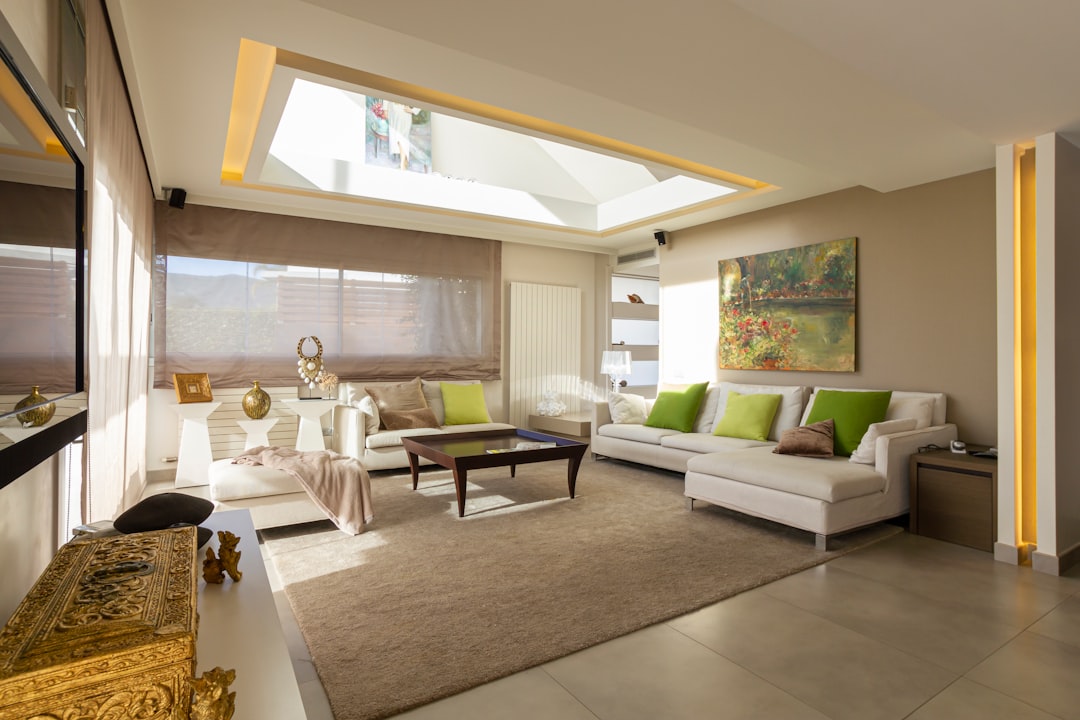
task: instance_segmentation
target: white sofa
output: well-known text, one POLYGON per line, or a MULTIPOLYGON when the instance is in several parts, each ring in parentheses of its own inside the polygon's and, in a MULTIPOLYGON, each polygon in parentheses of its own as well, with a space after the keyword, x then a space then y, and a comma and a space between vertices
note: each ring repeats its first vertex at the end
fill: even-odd
MULTIPOLYGON (((418 428, 403 430, 378 429, 373 418, 360 410, 358 406, 366 394, 363 387, 385 385, 393 383, 344 383, 338 391, 343 403, 334 408, 331 449, 358 458, 369 471, 409 467, 408 458, 402 444, 402 437, 455 432, 466 432, 497 429, 513 429, 513 425, 499 422, 446 426, 440 382, 423 380, 422 387, 426 402, 440 424, 440 428, 418 428)), ((482 383, 489 414, 495 408, 501 408, 501 383, 482 383)), ((420 464, 432 464, 429 460, 420 457, 420 464)))
POLYGON ((931 444, 944 447, 956 437, 956 426, 946 422, 946 399, 944 393, 893 392, 886 420, 918 416, 918 429, 877 437, 874 464, 850 462, 848 457, 811 458, 773 453, 782 432, 804 423, 813 398, 810 388, 801 386, 776 386, 721 383, 709 387, 691 432, 613 423, 607 403, 597 403, 593 418, 591 448, 594 456, 620 459, 685 473, 684 493, 691 511, 696 499, 812 532, 819 549, 826 549, 831 536, 904 514, 909 508, 909 457, 920 448, 931 444), (712 430, 725 411, 727 392, 781 394, 782 400, 766 442, 713 436, 712 430))

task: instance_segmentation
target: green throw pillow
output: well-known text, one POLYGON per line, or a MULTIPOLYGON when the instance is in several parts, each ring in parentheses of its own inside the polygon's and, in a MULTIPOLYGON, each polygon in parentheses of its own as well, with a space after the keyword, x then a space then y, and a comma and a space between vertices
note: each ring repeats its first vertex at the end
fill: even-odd
POLYGON ((708 382, 691 385, 682 391, 664 391, 659 393, 651 411, 644 424, 650 427, 674 429, 683 432, 689 432, 693 430, 694 421, 706 392, 708 382))
POLYGON ((440 386, 444 405, 445 425, 460 425, 492 422, 485 403, 483 387, 480 383, 462 384, 441 382, 440 386))
POLYGON ((781 394, 751 394, 745 395, 729 390, 724 416, 713 431, 713 435, 761 441, 767 440, 772 423, 782 398, 781 394))
POLYGON ((806 426, 829 418, 834 419, 834 451, 836 455, 850 456, 858 447, 870 424, 883 421, 891 398, 891 390, 882 392, 818 390, 810 413, 806 421, 806 426))

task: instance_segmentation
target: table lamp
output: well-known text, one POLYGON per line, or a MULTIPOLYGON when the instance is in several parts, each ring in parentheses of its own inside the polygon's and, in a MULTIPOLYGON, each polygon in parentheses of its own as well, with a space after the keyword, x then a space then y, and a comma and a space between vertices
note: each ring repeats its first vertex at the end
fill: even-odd
POLYGON ((630 374, 632 370, 631 357, 631 351, 603 351, 602 355, 600 372, 610 377, 612 388, 612 392, 619 393, 619 386, 625 386, 627 381, 623 380, 620 382, 619 378, 630 374))

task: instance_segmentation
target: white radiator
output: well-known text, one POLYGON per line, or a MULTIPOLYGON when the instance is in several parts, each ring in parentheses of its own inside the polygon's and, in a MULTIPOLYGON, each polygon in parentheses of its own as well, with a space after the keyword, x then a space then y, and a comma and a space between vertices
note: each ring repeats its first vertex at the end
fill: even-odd
POLYGON ((545 391, 556 391, 559 400, 567 405, 567 413, 580 411, 581 375, 581 332, 582 292, 580 288, 512 282, 510 286, 510 303, 509 422, 519 427, 528 427, 528 415, 533 414, 545 391))
MULTIPOLYGON (((214 400, 223 402, 207 419, 213 460, 236 457, 244 450, 246 434, 236 422, 250 419, 243 412, 241 401, 250 388, 216 388, 212 390, 214 400)), ((266 419, 279 418, 268 434, 269 444, 291 448, 295 448, 298 424, 298 417, 281 400, 298 396, 296 386, 263 388, 271 397, 271 407, 266 419)), ((182 422, 178 419, 177 427, 178 435, 182 430, 182 422)))

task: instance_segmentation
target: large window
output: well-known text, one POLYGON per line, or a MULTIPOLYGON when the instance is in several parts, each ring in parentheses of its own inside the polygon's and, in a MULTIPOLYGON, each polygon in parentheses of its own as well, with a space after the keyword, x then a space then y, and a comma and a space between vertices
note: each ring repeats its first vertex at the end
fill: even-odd
MULTIPOLYGON (((159 230, 164 237, 158 249, 157 386, 167 385, 173 372, 208 372, 216 386, 243 386, 256 379, 266 383, 296 383, 296 347, 300 337, 319 336, 327 369, 348 380, 411 378, 418 375, 434 378, 488 379, 498 377, 498 242, 359 226, 334 227, 351 235, 347 243, 321 229, 344 224, 266 215, 261 220, 269 225, 284 222, 308 226, 308 252, 285 242, 285 252, 275 252, 273 242, 250 246, 251 259, 236 259, 248 253, 215 240, 201 258, 194 252, 203 242, 178 242, 175 224, 182 225, 192 206, 180 213, 159 208, 159 230), (280 262, 298 254, 310 256, 314 262, 280 262), (372 232, 391 242, 371 242, 372 232)), ((212 208, 199 208, 197 212, 236 213, 212 208)))

